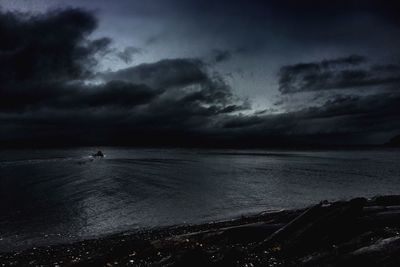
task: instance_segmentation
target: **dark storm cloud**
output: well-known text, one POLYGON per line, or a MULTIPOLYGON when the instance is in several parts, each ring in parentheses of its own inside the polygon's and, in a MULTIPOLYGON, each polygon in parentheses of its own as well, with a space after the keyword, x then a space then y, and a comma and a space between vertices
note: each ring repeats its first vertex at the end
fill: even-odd
POLYGON ((130 46, 128 46, 121 51, 117 52, 117 57, 119 58, 127 64, 132 62, 134 57, 139 54, 141 54, 143 53, 143 49, 141 48, 130 46))
POLYGON ((209 0, 192 5, 196 8, 201 7, 206 13, 219 12, 224 11, 226 15, 239 16, 248 16, 254 19, 265 18, 265 14, 276 14, 292 21, 315 21, 330 20, 352 14, 364 12, 374 14, 386 20, 397 24, 400 23, 399 15, 400 5, 397 1, 365 0, 364 1, 356 0, 338 0, 334 1, 304 0, 300 1, 296 0, 273 0, 265 1, 261 0, 253 1, 251 5, 246 4, 247 2, 243 0, 238 0, 228 1, 228 5, 226 1, 217 2, 209 0))
POLYGON ((259 48, 255 45, 248 45, 247 47, 243 46, 235 48, 229 49, 212 49, 207 56, 204 57, 204 61, 208 62, 211 65, 216 65, 216 64, 230 61, 233 57, 238 56, 244 56, 252 54, 259 52, 259 48))
POLYGON ((380 13, 383 12, 387 15, 390 14, 394 14, 398 12, 399 3, 392 1, 366 0, 362 1, 356 0, 347 0, 331 1, 326 3, 316 0, 305 0, 300 2, 295 0, 272 0, 273 4, 275 7, 283 12, 295 13, 299 16, 310 16, 312 13, 315 16, 326 16, 327 14, 336 15, 340 15, 343 11, 347 12, 351 12, 359 10, 371 11, 380 13))
POLYGON ((143 83, 155 88, 166 88, 180 86, 187 86, 193 84, 205 82, 209 79, 208 75, 205 70, 205 65, 200 59, 166 59, 155 63, 147 63, 113 72, 104 73, 100 73, 99 77, 107 81, 112 80, 119 80, 136 83, 143 83))
MULTIPOLYGON (((114 72, 93 74, 98 57, 113 50, 109 48, 110 39, 90 39, 89 35, 96 27, 96 20, 89 12, 75 9, 67 9, 34 16, 25 14, 26 18, 22 20, 22 14, 8 13, 0 13, 0 36, 2 41, 0 45, 0 58, 2 74, 0 81, 0 119, 2 126, 0 136, 3 143, 9 139, 27 142, 52 142, 62 137, 62 142, 72 143, 91 138, 100 142, 137 142, 156 138, 164 138, 159 134, 163 134, 173 143, 180 134, 196 135, 203 131, 210 131, 215 120, 228 114, 248 108, 248 104, 232 95, 231 89, 217 73, 209 73, 206 65, 199 59, 170 59, 144 64, 114 72), (104 83, 89 81, 96 78, 105 79, 104 83), (93 138, 92 132, 97 132, 93 138)), ((139 50, 127 49, 124 55, 129 57, 139 50)))
POLYGON ((224 128, 233 129, 232 135, 242 142, 248 142, 253 145, 278 145, 297 144, 344 144, 359 143, 361 144, 371 142, 368 138, 377 133, 385 132, 391 134, 395 134, 400 128, 400 111, 398 107, 400 104, 400 93, 384 93, 380 94, 367 96, 346 95, 338 95, 327 101, 321 106, 310 107, 296 111, 280 114, 257 116, 233 116, 224 122, 224 128))
MULTIPOLYGON (((155 126, 167 123, 171 123, 170 127, 180 127, 180 123, 185 123, 195 117, 199 118, 203 117, 202 122, 207 123, 204 119, 215 115, 229 113, 249 108, 246 103, 235 98, 229 86, 218 76, 211 76, 204 70, 204 65, 200 60, 190 59, 174 59, 141 65, 116 72, 104 74, 104 77, 112 78, 104 84, 85 84, 81 82, 34 82, 14 84, 10 87, 3 87, 0 110, 4 112, 25 111, 32 111, 49 107, 54 110, 82 110, 95 108, 105 110, 110 109, 114 112, 120 111, 130 118, 130 122, 134 123, 151 118, 147 123, 155 126), (142 104, 141 110, 136 109, 142 104)), ((49 115, 48 121, 52 119, 49 115)))
POLYGON ((332 143, 355 143, 370 142, 377 133, 395 134, 400 128, 400 113, 397 108, 400 103, 400 96, 399 92, 400 78, 399 66, 395 64, 371 64, 365 57, 353 55, 346 57, 336 58, 308 63, 301 63, 282 67, 279 72, 279 89, 283 96, 301 92, 308 92, 313 93, 315 99, 326 99, 322 105, 312 104, 299 110, 275 116, 266 116, 264 123, 257 127, 265 130, 270 129, 273 135, 279 132, 297 136, 317 136, 315 140, 331 139, 332 143), (338 95, 327 94, 327 90, 334 89, 352 89, 338 95), (365 91, 366 88, 376 88, 373 90, 365 91))
POLYGON ((93 40, 89 40, 87 37, 96 27, 97 23, 96 19, 90 14, 77 9, 69 9, 49 12, 43 15, 34 15, 10 13, 0 13, 0 82, 3 83, 15 81, 42 80, 79 79, 88 76, 92 69, 97 64, 96 54, 107 50, 110 40, 106 38, 93 40))
POLYGON ((109 45, 111 41, 107 38, 95 39, 89 39, 88 35, 97 28, 97 21, 90 13, 77 9, 67 9, 54 11, 40 15, 36 15, 8 13, 0 13, 0 80, 1 86, 0 111, 6 111, 13 110, 20 111, 36 109, 47 107, 60 108, 74 108, 82 106, 123 105, 135 105, 156 96, 157 92, 141 85, 137 85, 120 82, 111 82, 98 86, 91 86, 85 85, 81 82, 73 82, 71 81, 90 77, 97 62, 96 56, 103 55, 109 51, 109 45))
POLYGON ((162 113, 162 118, 168 114, 169 118, 163 118, 164 123, 173 119, 177 124, 191 119, 191 116, 204 117, 210 117, 214 115, 233 112, 250 108, 248 103, 239 99, 233 95, 231 89, 225 82, 221 76, 209 73, 204 62, 198 59, 167 59, 152 63, 147 63, 113 72, 99 74, 98 77, 104 79, 105 81, 116 80, 137 84, 141 84, 162 92, 162 94, 156 101, 149 103, 149 113, 162 113), (180 120, 176 120, 179 116, 180 120))
MULTIPOLYGON (((396 87, 400 81, 400 66, 383 61, 377 64, 357 55, 283 66, 279 73, 279 91, 283 97, 289 98, 293 93, 309 91, 316 93, 332 89, 357 88, 354 95, 323 96, 324 104, 308 103, 306 107, 291 112, 269 109, 257 111, 251 109, 251 103, 235 96, 230 86, 219 73, 212 69, 216 65, 199 58, 169 58, 114 71, 102 72, 95 68, 104 54, 116 52, 110 46, 111 40, 107 38, 93 39, 90 35, 96 28, 97 22, 91 13, 77 9, 66 9, 33 16, 33 15, 0 12, 0 143, 21 144, 89 144, 178 145, 250 145, 258 146, 275 144, 310 143, 322 140, 326 143, 341 143, 362 142, 377 133, 384 131, 391 133, 399 129, 400 116, 399 112, 400 96, 396 87), (378 90, 370 95, 363 95, 361 90, 374 85, 378 90), (381 90, 390 86, 391 90, 381 90)), ((270 17, 265 15, 275 13, 274 18, 279 16, 276 25, 283 20, 282 28, 272 30, 286 32, 295 21, 301 30, 311 26, 316 39, 325 40, 319 33, 328 32, 323 22, 329 18, 333 21, 355 11, 355 1, 328 3, 323 4, 313 1, 270 1, 256 1, 249 6, 242 1, 222 2, 209 1, 179 2, 172 1, 177 9, 204 11, 205 21, 216 14, 222 15, 224 23, 226 29, 236 29, 232 23, 237 20, 251 34, 270 17), (295 5, 305 12, 293 12, 295 5)), ((243 56, 256 55, 262 51, 264 44, 251 45, 252 39, 234 37, 247 43, 241 46, 233 41, 232 46, 212 52, 213 63, 223 62, 230 63, 243 56)), ((396 24, 395 11, 389 11, 393 6, 371 1, 359 3, 363 12, 373 12, 375 7, 378 15, 387 23, 396 24), (380 12, 390 14, 385 19, 380 12)), ((141 50, 135 47, 128 47, 116 55, 129 64, 141 50)), ((162 37, 156 44, 163 42, 162 37)))
POLYGON ((354 55, 348 57, 319 61, 321 62, 301 63, 282 67, 279 72, 279 89, 282 94, 287 94, 310 91, 316 91, 334 89, 345 89, 358 87, 381 86, 400 83, 400 70, 398 65, 379 65, 367 66, 363 64, 367 60, 363 57, 354 55))
POLYGON ((223 127, 226 128, 246 128, 250 126, 257 125, 262 123, 265 121, 262 117, 256 116, 238 116, 236 117, 230 118, 225 121, 223 127))
POLYGON ((37 109, 51 106, 57 108, 68 106, 73 107, 83 105, 91 106, 104 104, 119 103, 129 100, 146 98, 153 92, 146 92, 140 86, 130 85, 124 85, 120 83, 110 83, 98 87, 97 92, 87 86, 83 86, 81 82, 71 82, 89 77, 97 63, 97 57, 108 53, 111 40, 107 38, 89 39, 88 35, 97 28, 97 21, 90 13, 77 9, 68 9, 66 10, 58 10, 39 15, 35 15, 15 13, 0 13, 0 95, 0 111, 15 111, 22 112, 28 109, 37 109), (121 97, 117 97, 119 91, 121 97))
POLYGON ((60 109, 74 109, 104 107, 108 106, 121 108, 132 107, 146 103, 161 93, 161 91, 154 90, 144 85, 139 85, 128 83, 121 81, 111 81, 101 85, 85 85, 79 82, 71 83, 50 82, 46 83, 40 82, 32 83, 34 82, 19 84, 18 86, 14 84, 10 87, 3 87, 0 100, 0 112, 12 112, 16 111, 20 112, 25 111, 33 112, 36 110, 45 108, 60 109))
POLYGON ((223 62, 228 60, 232 57, 232 53, 231 52, 227 50, 222 50, 216 49, 212 51, 213 59, 216 63, 218 63, 223 62))

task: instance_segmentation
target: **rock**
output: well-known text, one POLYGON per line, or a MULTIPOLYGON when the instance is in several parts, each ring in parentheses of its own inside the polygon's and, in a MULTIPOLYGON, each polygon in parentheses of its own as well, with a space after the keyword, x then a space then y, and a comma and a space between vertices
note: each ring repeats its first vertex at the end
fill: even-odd
POLYGON ((233 248, 224 252, 223 258, 218 261, 214 262, 214 265, 217 266, 236 266, 238 261, 240 261, 244 259, 246 255, 243 250, 241 250, 237 248, 233 248))
POLYGON ((299 255, 308 251, 316 250, 347 238, 350 239, 353 235, 357 233, 356 228, 356 219, 361 213, 366 201, 364 198, 359 198, 346 202, 338 202, 326 207, 322 207, 322 205, 317 205, 309 209, 287 225, 279 230, 261 244, 260 248, 264 249, 268 247, 271 248, 278 247, 287 255, 299 255))
POLYGON ((321 203, 310 208, 305 211, 300 215, 283 227, 278 230, 274 233, 262 243, 260 249, 264 250, 266 246, 267 247, 271 247, 275 245, 278 245, 282 243, 287 239, 289 239, 292 234, 302 229, 307 223, 311 221, 316 217, 320 215, 322 211, 321 203))
POLYGON ((224 240, 224 242, 238 243, 242 243, 259 242, 270 236, 273 233, 284 226, 284 224, 255 223, 251 224, 243 225, 242 226, 230 227, 222 230, 219 234, 215 236, 215 239, 218 243, 218 240, 224 240))
POLYGON ((210 266, 213 264, 208 254, 199 248, 195 248, 185 252, 181 255, 177 257, 176 262, 169 266, 180 267, 185 267, 190 266, 197 267, 210 266))
POLYGON ((395 236, 389 238, 381 239, 371 245, 364 247, 358 249, 343 257, 344 259, 338 261, 337 266, 388 266, 397 266, 400 262, 400 236, 395 236))
POLYGON ((398 136, 394 136, 387 144, 390 146, 399 147, 400 145, 400 135, 396 135, 398 136))
POLYGON ((387 210, 379 212, 366 214, 366 215, 359 218, 359 224, 362 225, 367 228, 375 228, 392 227, 396 227, 400 226, 400 210, 387 210))
POLYGON ((372 200, 376 205, 383 206, 393 206, 400 205, 400 195, 387 195, 385 196, 377 196, 372 199, 372 200))

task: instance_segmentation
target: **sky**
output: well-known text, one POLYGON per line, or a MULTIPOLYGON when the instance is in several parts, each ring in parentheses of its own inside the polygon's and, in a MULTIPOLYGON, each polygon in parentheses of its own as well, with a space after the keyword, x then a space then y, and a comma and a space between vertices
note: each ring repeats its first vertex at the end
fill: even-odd
POLYGON ((63 145, 147 145, 246 146, 259 147, 273 145, 329 145, 382 144, 400 133, 400 51, 400 5, 390 1, 367 0, 361 1, 272 0, 268 1, 152 0, 147 1, 125 0, 114 1, 100 0, 0 0, 0 145, 34 144, 63 145))

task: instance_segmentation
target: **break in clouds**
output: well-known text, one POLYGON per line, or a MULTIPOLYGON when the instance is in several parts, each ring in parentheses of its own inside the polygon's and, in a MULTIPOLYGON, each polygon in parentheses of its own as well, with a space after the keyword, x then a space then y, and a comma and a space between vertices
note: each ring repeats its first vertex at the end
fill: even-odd
POLYGON ((326 58, 313 62, 301 62, 276 67, 277 93, 281 100, 268 110, 255 109, 250 98, 238 97, 224 74, 214 69, 213 65, 232 60, 239 51, 211 49, 208 57, 165 58, 154 62, 135 64, 135 57, 148 49, 129 46, 121 50, 115 48, 112 38, 93 38, 93 32, 97 29, 98 22, 94 14, 85 10, 69 8, 32 15, 15 12, 0 11, 0 142, 4 145, 73 145, 78 144, 145 145, 250 146, 312 144, 348 144, 386 142, 380 137, 382 133, 397 134, 400 129, 400 66, 395 62, 373 62, 367 55, 350 53, 340 57, 326 58), (104 57, 122 61, 129 66, 118 70, 101 71, 98 67, 104 57), (303 102, 296 108, 287 108, 293 99, 303 102))

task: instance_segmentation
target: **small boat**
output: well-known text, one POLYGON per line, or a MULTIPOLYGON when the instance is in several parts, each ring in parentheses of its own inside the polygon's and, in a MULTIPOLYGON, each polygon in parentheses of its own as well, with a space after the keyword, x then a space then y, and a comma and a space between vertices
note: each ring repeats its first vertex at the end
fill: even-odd
POLYGON ((99 150, 97 153, 93 154, 92 153, 92 157, 101 157, 101 158, 105 157, 105 156, 102 151, 99 150))

